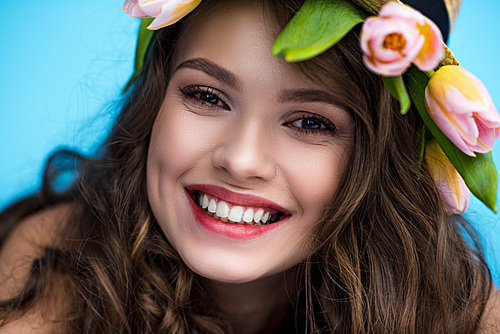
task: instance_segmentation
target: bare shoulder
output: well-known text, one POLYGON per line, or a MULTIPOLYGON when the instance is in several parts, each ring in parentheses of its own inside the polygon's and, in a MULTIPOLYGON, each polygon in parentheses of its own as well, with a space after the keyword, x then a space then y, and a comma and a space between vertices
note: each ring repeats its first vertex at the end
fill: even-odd
POLYGON ((45 290, 40 297, 40 302, 37 302, 27 310, 20 314, 19 313, 11 314, 11 318, 5 320, 7 323, 0 322, 0 334, 28 333, 37 334, 51 334, 66 333, 64 320, 65 314, 65 309, 67 309, 68 301, 67 297, 68 293, 67 284, 62 278, 53 280, 45 290))
MULTIPOLYGON (((72 206, 68 204, 62 204, 45 210, 28 217, 17 225, 8 236, 0 251, 0 300, 7 300, 16 296, 25 284, 34 260, 40 258, 43 254, 45 247, 60 247, 60 229, 73 210, 72 206)), ((47 321, 47 309, 41 310, 35 305, 20 318, 7 323, 7 325, 0 327, 0 334, 15 333, 56 333, 54 325, 47 321)), ((51 284, 47 292, 51 295, 41 296, 43 300, 50 300, 59 299, 63 288, 59 281, 51 284)))
POLYGON ((43 248, 57 246, 55 243, 58 238, 59 229, 68 217, 72 209, 71 205, 67 204, 62 204, 37 213, 27 218, 15 227, 8 237, 0 251, 0 293, 0 299, 8 298, 17 292, 20 284, 21 286, 26 279, 33 261, 43 255, 43 248))
POLYGON ((480 333, 487 334, 500 333, 500 296, 499 291, 495 288, 493 288, 491 295, 486 307, 481 328, 480 333))

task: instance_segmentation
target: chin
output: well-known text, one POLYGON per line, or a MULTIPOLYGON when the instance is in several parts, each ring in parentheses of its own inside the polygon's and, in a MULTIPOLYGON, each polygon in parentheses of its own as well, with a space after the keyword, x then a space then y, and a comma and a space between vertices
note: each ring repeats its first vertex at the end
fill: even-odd
POLYGON ((237 261, 233 259, 224 259, 224 255, 213 257, 196 257, 190 260, 189 256, 183 256, 181 253, 181 256, 186 265, 194 272, 199 275, 210 280, 226 283, 237 284, 249 283, 266 277, 272 276, 283 271, 281 267, 273 269, 268 267, 262 262, 260 266, 241 259, 237 261))

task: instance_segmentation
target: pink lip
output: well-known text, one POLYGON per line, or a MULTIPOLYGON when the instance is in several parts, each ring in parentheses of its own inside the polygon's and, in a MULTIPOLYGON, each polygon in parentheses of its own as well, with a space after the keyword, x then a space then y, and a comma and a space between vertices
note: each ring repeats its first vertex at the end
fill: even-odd
POLYGON ((187 188, 186 196, 196 221, 204 228, 219 235, 234 239, 245 240, 256 238, 282 225, 290 217, 287 217, 275 223, 268 225, 249 225, 226 223, 214 218, 210 216, 204 211, 198 207, 189 193, 197 190, 214 196, 235 204, 241 205, 274 208, 283 212, 287 212, 278 205, 270 201, 251 195, 240 195, 221 187, 209 185, 198 185, 187 188))

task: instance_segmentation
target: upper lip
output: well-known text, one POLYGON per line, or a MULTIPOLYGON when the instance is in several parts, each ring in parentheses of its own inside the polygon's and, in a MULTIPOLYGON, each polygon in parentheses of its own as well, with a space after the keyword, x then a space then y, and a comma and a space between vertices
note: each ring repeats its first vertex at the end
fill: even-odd
POLYGON ((215 185, 205 184, 195 184, 186 187, 186 190, 191 194, 197 191, 204 193, 204 194, 211 195, 225 201, 236 205, 245 206, 257 207, 274 209, 282 212, 286 215, 290 215, 290 212, 281 206, 276 203, 272 201, 262 197, 249 194, 239 193, 235 192, 223 187, 215 185))

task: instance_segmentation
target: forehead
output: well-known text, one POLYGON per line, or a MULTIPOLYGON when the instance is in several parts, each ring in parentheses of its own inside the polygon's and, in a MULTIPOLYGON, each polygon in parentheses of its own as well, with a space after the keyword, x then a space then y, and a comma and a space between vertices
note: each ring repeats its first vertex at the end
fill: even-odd
POLYGON ((204 58, 214 62, 239 76, 253 76, 258 75, 262 80, 269 79, 297 80, 308 85, 312 84, 306 76, 294 65, 273 56, 270 50, 279 32, 274 22, 270 22, 269 17, 265 17, 262 8, 254 2, 247 4, 240 3, 227 7, 216 8, 210 14, 205 16, 201 13, 196 13, 195 19, 191 20, 182 34, 175 48, 172 70, 183 62, 190 59, 204 58))

